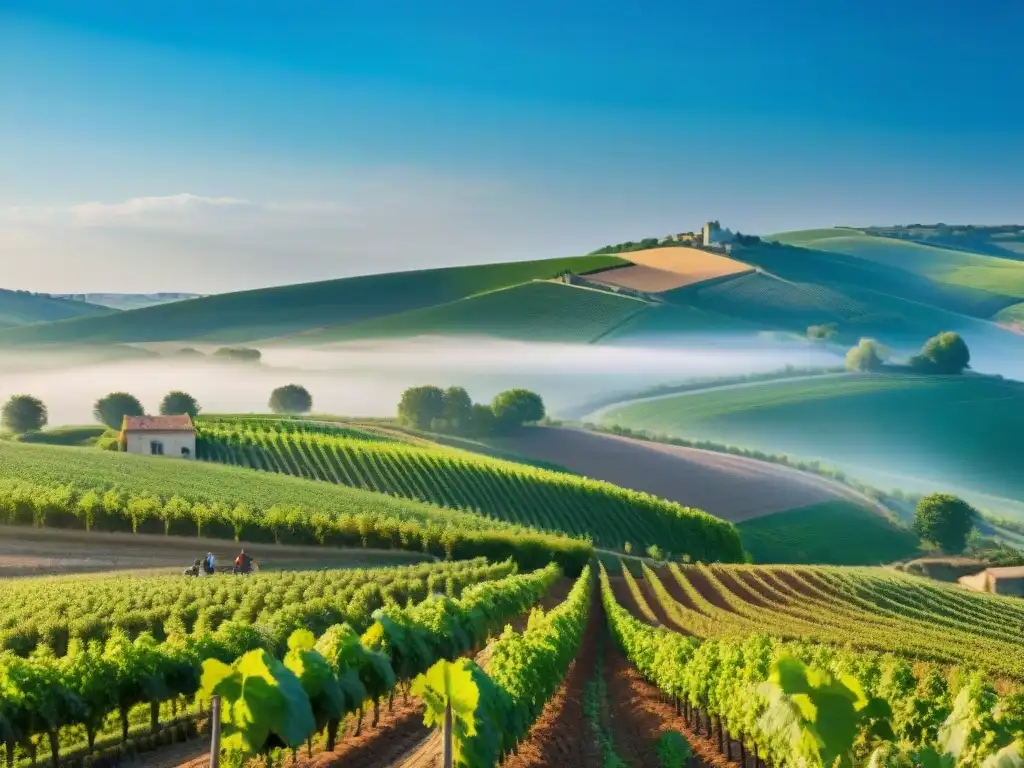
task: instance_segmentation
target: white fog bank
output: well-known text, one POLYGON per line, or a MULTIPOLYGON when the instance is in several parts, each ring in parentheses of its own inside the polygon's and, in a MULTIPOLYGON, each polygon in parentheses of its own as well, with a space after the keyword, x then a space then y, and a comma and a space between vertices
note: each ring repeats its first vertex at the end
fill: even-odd
POLYGON ((800 368, 836 365, 841 358, 809 344, 776 343, 748 338, 675 348, 615 347, 464 340, 437 340, 360 343, 325 349, 267 349, 261 365, 227 364, 163 357, 149 360, 15 371, 0 358, 0 402, 17 393, 29 393, 44 400, 48 407, 51 425, 91 423, 93 401, 111 391, 128 391, 140 399, 149 412, 155 412, 164 394, 175 388, 193 393, 207 412, 265 412, 271 389, 287 383, 302 384, 312 393, 316 412, 368 417, 393 416, 403 389, 414 385, 465 386, 476 401, 487 402, 501 390, 521 386, 540 392, 551 412, 607 394, 698 378, 773 371, 789 365, 800 368))

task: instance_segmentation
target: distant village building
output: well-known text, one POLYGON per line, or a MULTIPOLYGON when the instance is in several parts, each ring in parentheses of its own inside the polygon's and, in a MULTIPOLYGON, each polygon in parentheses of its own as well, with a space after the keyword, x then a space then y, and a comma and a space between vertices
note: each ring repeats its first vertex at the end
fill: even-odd
POLYGON ((735 236, 733 232, 727 228, 723 229, 717 221, 713 222, 707 222, 704 226, 702 232, 702 240, 705 247, 723 246, 732 243, 735 236))
POLYGON ((1024 567, 992 567, 974 575, 961 577, 958 581, 961 585, 978 592, 988 592, 1002 595, 1024 597, 1024 567))
POLYGON ((141 455, 194 459, 196 454, 196 442, 195 429, 189 414, 166 416, 146 416, 136 417, 128 416, 124 418, 120 439, 123 452, 141 455))

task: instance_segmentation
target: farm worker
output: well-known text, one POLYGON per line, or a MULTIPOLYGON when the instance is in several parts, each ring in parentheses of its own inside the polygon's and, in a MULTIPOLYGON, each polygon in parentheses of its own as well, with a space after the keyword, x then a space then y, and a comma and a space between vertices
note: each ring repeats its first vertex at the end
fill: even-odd
POLYGON ((251 571, 251 565, 252 559, 243 548, 235 561, 235 567, 237 572, 248 573, 251 571))
POLYGON ((208 552, 206 557, 205 568, 207 573, 211 575, 215 572, 215 558, 212 552, 208 552))

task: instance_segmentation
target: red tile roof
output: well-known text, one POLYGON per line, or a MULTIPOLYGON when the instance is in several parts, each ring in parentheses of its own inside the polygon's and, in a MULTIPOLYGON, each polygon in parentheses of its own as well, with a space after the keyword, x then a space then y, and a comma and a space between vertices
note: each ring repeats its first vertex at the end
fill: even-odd
POLYGON ((158 416, 126 416, 123 421, 122 432, 166 432, 170 431, 193 432, 194 428, 191 418, 187 413, 182 415, 158 416))

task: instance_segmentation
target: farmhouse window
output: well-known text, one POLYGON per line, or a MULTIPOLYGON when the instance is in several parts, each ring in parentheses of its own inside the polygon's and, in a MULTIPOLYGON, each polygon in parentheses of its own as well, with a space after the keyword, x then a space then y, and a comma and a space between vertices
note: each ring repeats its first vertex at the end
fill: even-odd
POLYGON ((164 447, 162 442, 156 441, 151 441, 150 445, 151 451, 151 455, 164 455, 164 447))

